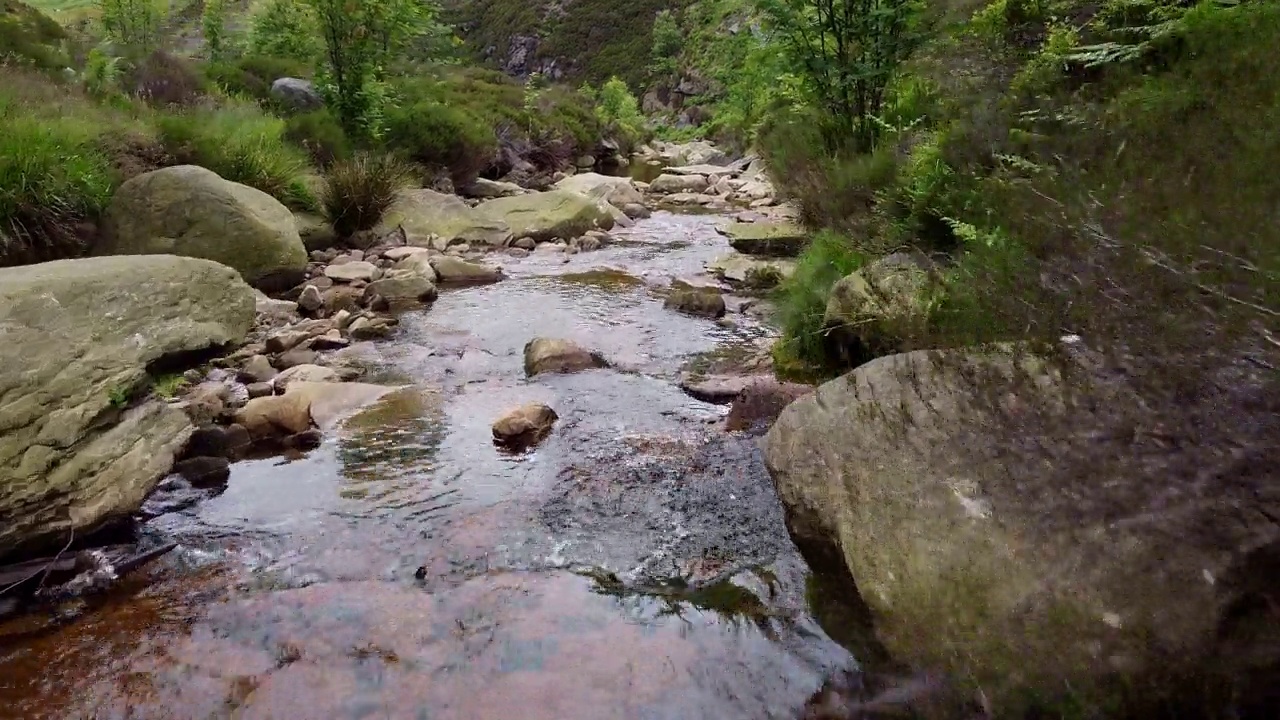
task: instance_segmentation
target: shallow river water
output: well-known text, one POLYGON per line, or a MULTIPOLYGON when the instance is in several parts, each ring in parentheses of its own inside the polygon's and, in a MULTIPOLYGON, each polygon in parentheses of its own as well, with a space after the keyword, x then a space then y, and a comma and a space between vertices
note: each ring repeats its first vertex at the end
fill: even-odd
POLYGON ((659 214, 617 234, 618 242, 600 251, 569 256, 542 250, 522 259, 500 258, 510 278, 492 286, 445 291, 431 308, 403 315, 396 338, 364 349, 372 379, 418 386, 357 415, 306 457, 235 464, 225 493, 147 522, 143 532, 180 543, 178 549, 68 621, 35 614, 0 626, 0 718, 364 718, 574 720, 796 718, 825 677, 855 662, 814 620, 807 601, 808 571, 789 539, 755 439, 717 427, 725 409, 691 399, 675 385, 683 369, 761 352, 773 332, 740 312, 723 324, 664 310, 658 290, 673 277, 694 277, 729 246, 713 229, 723 217, 659 214), (561 417, 550 437, 533 453, 514 457, 494 449, 488 426, 507 407, 534 400, 549 403, 561 417), (534 336, 571 338, 606 355, 617 367, 572 375, 523 377, 522 348, 534 336))

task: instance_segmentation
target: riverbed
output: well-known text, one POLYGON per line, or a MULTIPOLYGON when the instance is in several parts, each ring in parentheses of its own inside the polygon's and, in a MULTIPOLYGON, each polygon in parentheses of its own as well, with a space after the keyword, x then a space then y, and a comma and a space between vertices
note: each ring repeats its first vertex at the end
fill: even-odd
POLYGON ((0 718, 365 718, 575 720, 796 718, 827 677, 855 666, 855 659, 813 619, 809 571, 787 536, 783 516, 753 437, 721 428, 725 408, 694 400, 677 387, 682 371, 732 366, 764 355, 775 332, 733 297, 727 322, 691 317, 663 308, 661 291, 674 278, 707 280, 702 267, 730 249, 715 227, 721 216, 660 213, 621 231, 605 249, 572 255, 543 247, 524 258, 496 256, 509 278, 494 285, 445 291, 431 307, 403 314, 394 338, 352 351, 372 380, 415 386, 355 416, 308 455, 237 463, 225 492, 147 520, 142 533, 180 545, 161 562, 104 596, 0 625, 0 718), (532 400, 550 405, 561 417, 552 434, 535 451, 518 456, 495 450, 488 427, 504 410, 532 400), (522 348, 535 336, 571 339, 608 357, 612 369, 524 378, 522 348))

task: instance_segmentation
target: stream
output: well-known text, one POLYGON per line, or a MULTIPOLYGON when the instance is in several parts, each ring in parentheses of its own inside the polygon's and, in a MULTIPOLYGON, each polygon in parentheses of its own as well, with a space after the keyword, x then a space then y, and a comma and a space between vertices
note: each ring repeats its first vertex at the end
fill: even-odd
POLYGON ((714 229, 724 217, 659 213, 615 234, 616 242, 598 251, 567 256, 544 247, 522 259, 493 255, 510 277, 494 285, 445 291, 431 307, 405 314, 393 339, 360 348, 369 381, 414 384, 355 416, 306 456, 238 462, 222 494, 148 520, 141 532, 180 544, 176 551, 105 595, 0 625, 0 718, 351 718, 412 718, 422 720, 795 719, 824 680, 856 663, 815 619, 809 571, 787 536, 782 514, 754 438, 718 427, 726 408, 693 400, 676 386, 683 370, 731 367, 766 352, 775 332, 748 313, 730 311, 730 323, 690 317, 663 308, 659 291, 674 277, 695 278, 730 246, 714 229), (606 355, 616 368, 525 379, 521 349, 534 336, 567 338, 606 355), (489 426, 505 409, 531 400, 549 404, 561 419, 537 450, 517 457, 494 449, 489 426))

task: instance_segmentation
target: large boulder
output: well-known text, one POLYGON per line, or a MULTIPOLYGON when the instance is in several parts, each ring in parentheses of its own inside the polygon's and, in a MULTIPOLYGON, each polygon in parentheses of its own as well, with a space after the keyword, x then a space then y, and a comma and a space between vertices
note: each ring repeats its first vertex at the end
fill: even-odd
POLYGON ((569 340, 546 338, 535 338, 525 345, 524 352, 524 368, 527 376, 532 377, 539 374, 548 373, 569 374, 591 369, 609 367, 609 363, 600 353, 588 350, 569 340))
POLYGON ((323 99, 316 90, 312 82, 304 79, 288 77, 282 77, 273 81, 269 91, 271 97, 286 108, 295 112, 304 112, 318 109, 323 106, 323 99))
POLYGON ((516 238, 528 237, 538 242, 560 239, 566 240, 583 235, 589 230, 599 228, 607 230, 612 228, 614 223, 612 216, 596 201, 578 193, 561 190, 543 192, 491 200, 480 204, 475 210, 480 216, 492 222, 506 224, 516 238))
POLYGON ((68 260, 0 270, 0 478, 0 555, 64 543, 73 531, 79 538, 101 525, 134 513, 183 448, 193 428, 181 408, 142 398, 149 383, 147 365, 166 358, 241 342, 255 319, 255 293, 229 268, 207 260, 156 255, 68 260))
POLYGON ((627 177, 610 176, 597 173, 582 173, 566 177, 556 183, 555 188, 580 194, 596 200, 602 200, 620 209, 630 204, 643 204, 644 200, 642 193, 636 188, 634 181, 627 177))
POLYGON ((879 356, 907 350, 913 338, 917 337, 928 320, 932 279, 930 260, 918 254, 899 253, 885 257, 843 278, 833 286, 824 315, 824 324, 828 349, 834 358, 849 365, 856 365, 879 356))
POLYGON ((778 222, 732 223, 718 231, 728 238, 731 246, 739 252, 750 255, 774 257, 795 257, 801 254, 809 242, 809 235, 803 228, 788 222, 778 222))
POLYGON ((1026 353, 964 351, 920 351, 876 359, 787 406, 764 440, 765 459, 787 513, 788 528, 810 559, 845 564, 874 620, 876 635, 893 657, 917 666, 943 670, 977 684, 1003 716, 1024 717, 1017 703, 1034 695, 1050 700, 1069 694, 1073 707, 1114 707, 1108 688, 1139 700, 1167 692, 1182 679, 1254 665, 1276 669, 1280 654, 1275 642, 1275 604, 1262 599, 1280 591, 1275 549, 1280 541, 1280 495, 1265 489, 1263 470, 1244 470, 1239 456, 1221 453, 1215 467, 1185 468, 1178 445, 1142 437, 1161 428, 1159 417, 1110 440, 1130 447, 1115 458, 1117 446, 1089 429, 1126 394, 1066 394, 1061 377, 1072 377, 1077 388, 1084 365, 1066 376, 1026 353))
POLYGON ((511 229, 505 222, 484 217, 456 196, 425 189, 404 191, 394 204, 384 214, 374 234, 380 237, 396 232, 402 232, 405 244, 442 250, 453 244, 467 244, 496 247, 508 245, 512 238, 511 229))
POLYGON ((708 189, 710 183, 705 175, 677 175, 664 173, 653 180, 649 186, 650 192, 658 194, 674 194, 685 193, 698 194, 708 189))
POLYGON ((269 292, 287 289, 302 281, 308 258, 292 214, 283 204, 260 190, 223 179, 215 173, 202 167, 188 165, 164 168, 139 175, 121 185, 110 202, 104 220, 102 237, 95 249, 95 255, 139 255, 168 254, 213 260, 236 269, 246 282, 269 292))

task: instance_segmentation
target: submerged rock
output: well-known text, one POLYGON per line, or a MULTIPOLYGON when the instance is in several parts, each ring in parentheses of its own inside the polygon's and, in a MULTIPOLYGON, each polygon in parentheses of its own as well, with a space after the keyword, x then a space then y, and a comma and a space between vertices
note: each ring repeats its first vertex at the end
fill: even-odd
POLYGON ((131 515, 172 464, 194 429, 181 407, 141 398, 148 383, 147 365, 166 358, 242 342, 255 318, 255 296, 234 270, 211 261, 167 255, 68 260, 0 270, 0 399, 0 556, 24 548, 64 542, 71 531, 81 537, 106 522, 131 515))
POLYGON ((809 244, 809 235, 802 227, 786 222, 755 222, 747 223, 735 222, 722 229, 721 233, 728 237, 731 245, 737 251, 745 254, 772 257, 797 257, 809 244))
POLYGON ((608 361, 597 352, 590 351, 568 340, 544 338, 534 338, 524 347, 524 368, 527 376, 531 377, 543 373, 572 373, 590 369, 610 367, 608 361))
POLYGON ((308 258, 292 214, 281 202, 259 190, 223 179, 214 172, 200 167, 188 165, 163 168, 134 177, 120 186, 109 205, 104 220, 102 237, 93 252, 97 255, 143 255, 166 254, 208 259, 236 269, 246 282, 269 292, 282 291, 302 281, 308 258))
POLYGON ((510 449, 520 451, 536 445, 549 434, 558 417, 555 411, 547 405, 539 403, 531 403, 509 411, 491 425, 494 443, 510 449))
POLYGON ((726 306, 722 294, 714 288, 702 288, 674 285, 664 302, 664 307, 676 310, 686 314, 714 319, 723 317, 726 312, 726 306))

